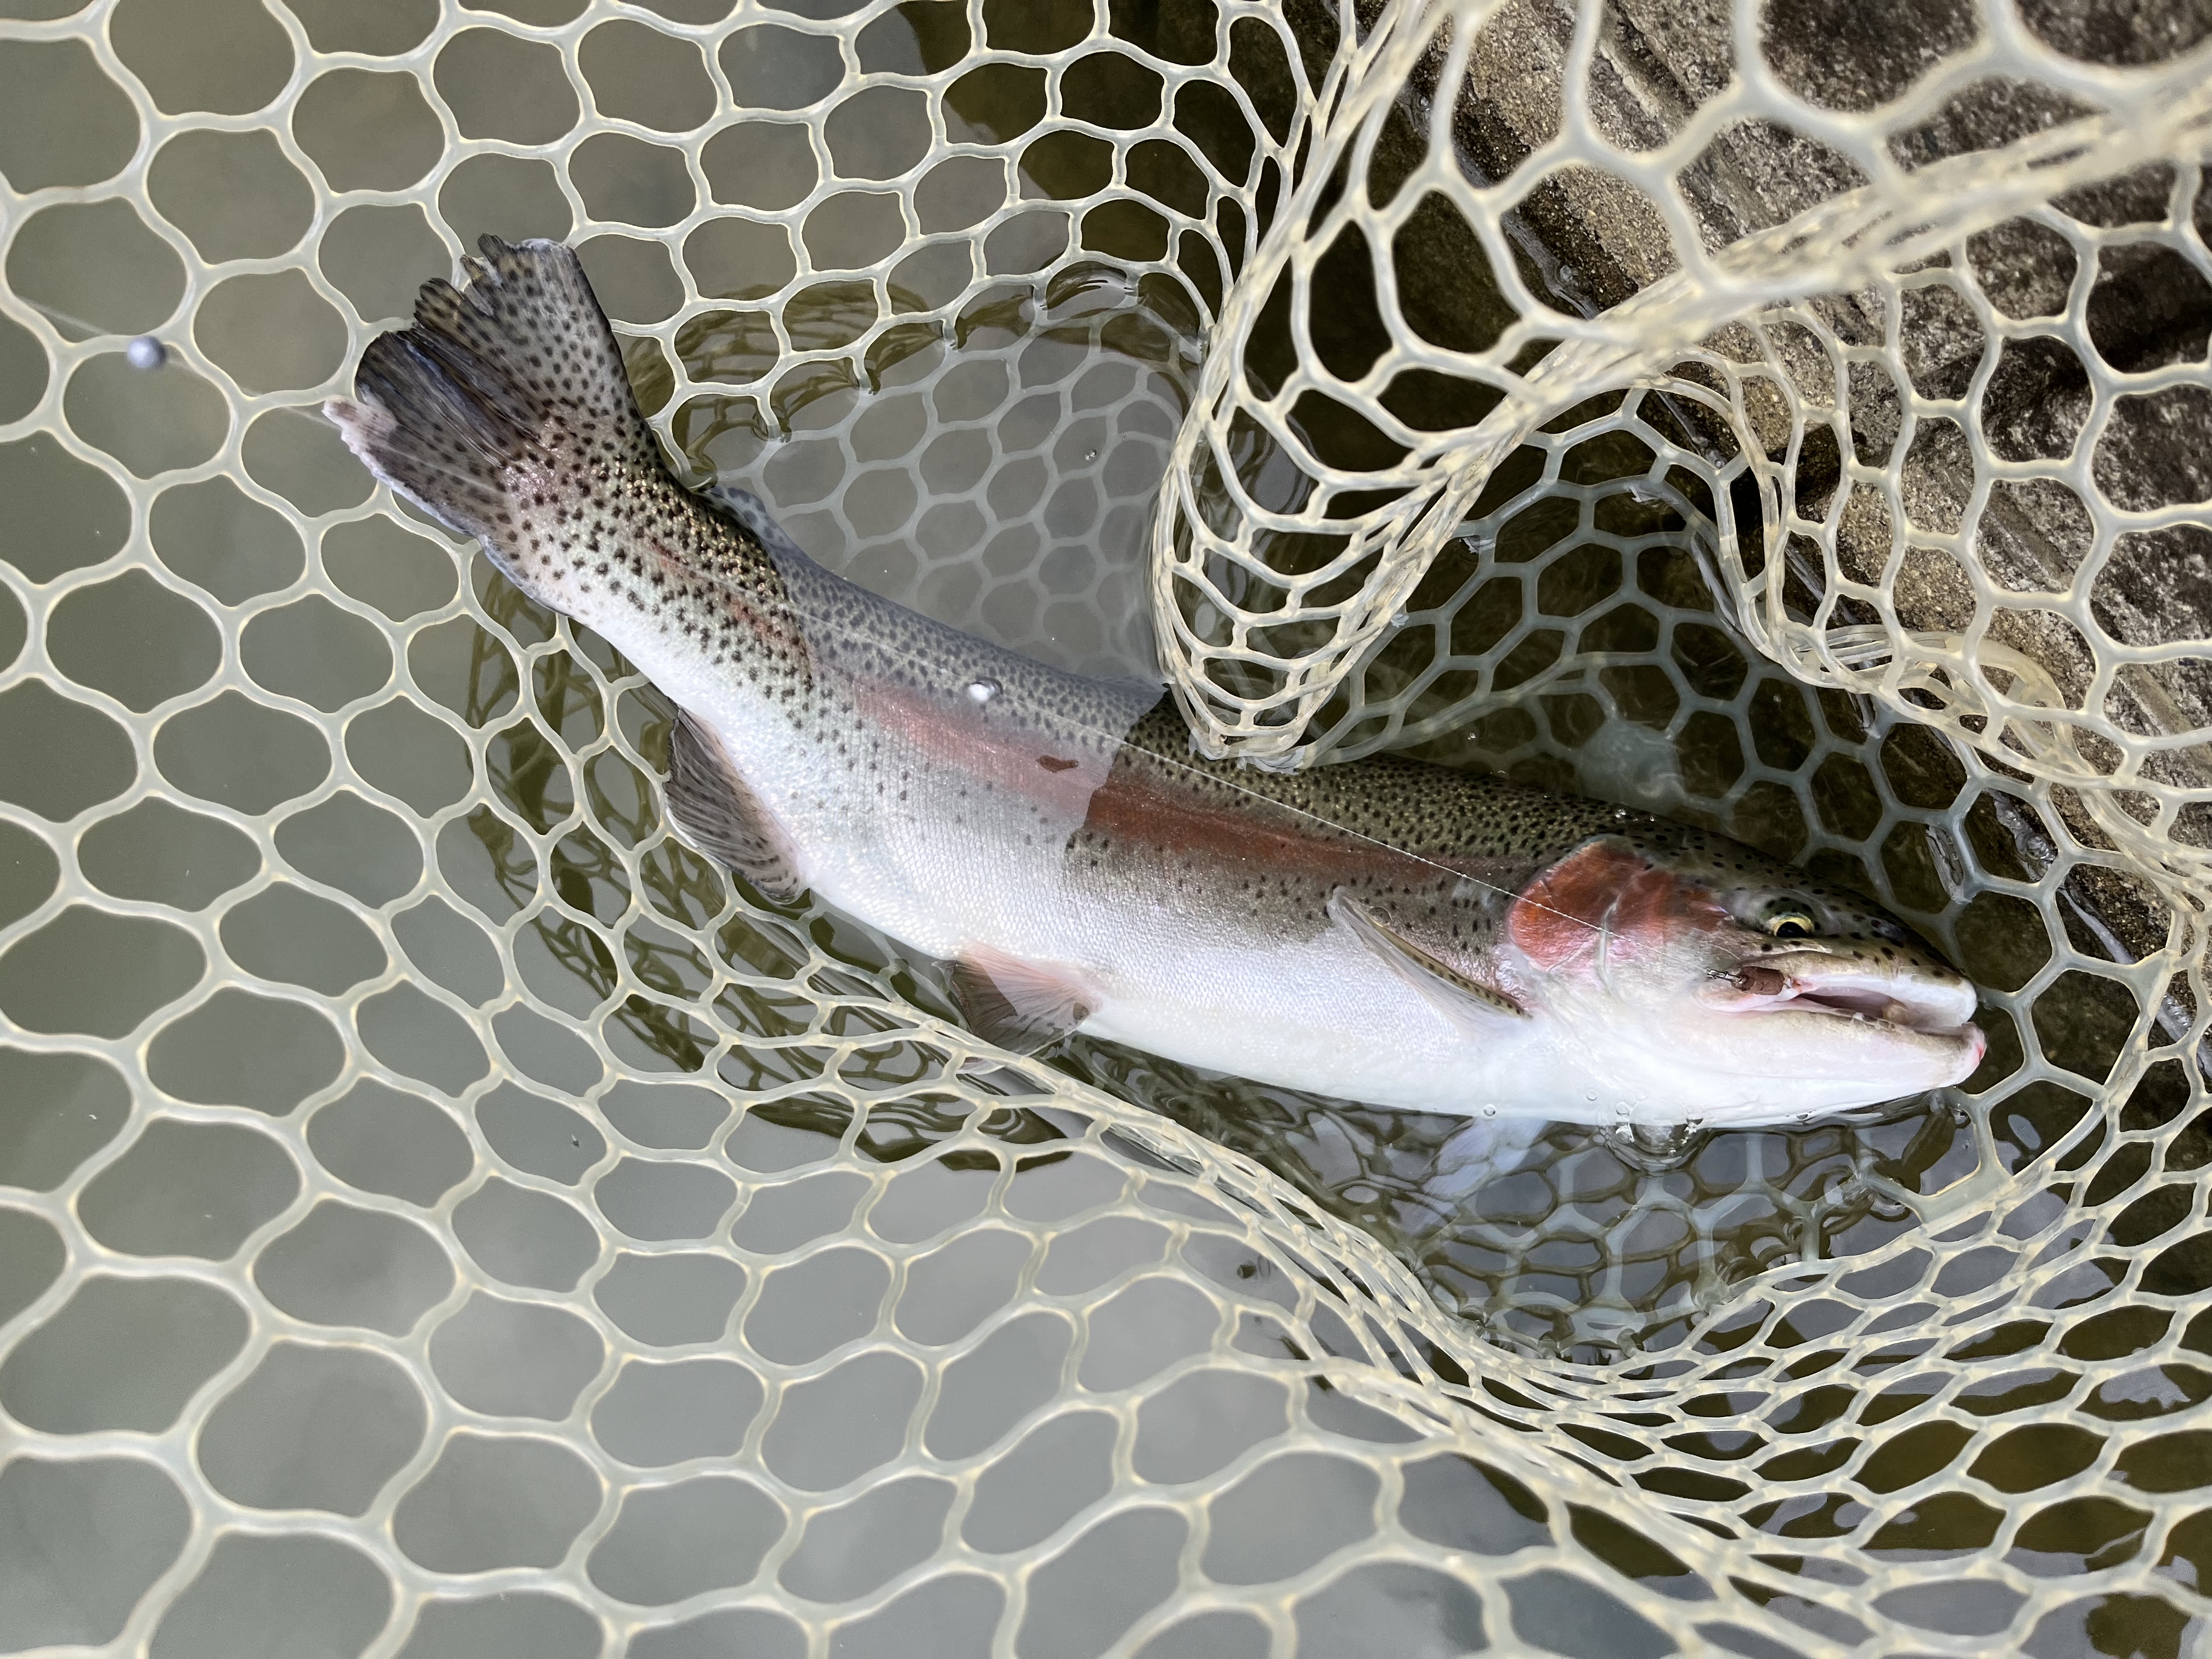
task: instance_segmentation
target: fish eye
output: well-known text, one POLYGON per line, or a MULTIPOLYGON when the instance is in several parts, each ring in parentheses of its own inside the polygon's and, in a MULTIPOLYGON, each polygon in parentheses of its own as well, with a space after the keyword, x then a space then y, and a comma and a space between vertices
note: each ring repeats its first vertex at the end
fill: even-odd
POLYGON ((1797 939, 1812 936, 1816 928, 1812 917, 1802 910, 1785 908, 1778 910, 1765 920, 1765 927, 1770 936, 1783 939, 1797 939))

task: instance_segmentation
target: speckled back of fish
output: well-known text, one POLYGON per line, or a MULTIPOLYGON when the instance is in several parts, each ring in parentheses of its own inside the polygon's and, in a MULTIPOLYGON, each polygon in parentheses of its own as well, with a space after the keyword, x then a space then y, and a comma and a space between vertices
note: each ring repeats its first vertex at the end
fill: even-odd
POLYGON ((1156 689, 1084 679, 1024 659, 875 597, 808 560, 741 491, 694 495, 676 483, 629 392, 619 352, 571 252, 556 244, 486 242, 465 290, 428 284, 411 329, 380 337, 363 354, 354 401, 329 406, 350 446, 384 480, 466 534, 520 587, 610 639, 679 705, 667 799, 685 833, 768 894, 805 891, 947 961, 970 1023, 994 1042, 1030 1048, 1079 1029, 1194 1064, 1383 1105, 1656 1125, 1766 1121, 1849 1110, 1960 1080, 1981 1058, 1972 990, 1881 911, 1720 838, 1644 814, 1404 760, 1377 758, 1286 775, 1200 757, 1174 705, 1156 689))

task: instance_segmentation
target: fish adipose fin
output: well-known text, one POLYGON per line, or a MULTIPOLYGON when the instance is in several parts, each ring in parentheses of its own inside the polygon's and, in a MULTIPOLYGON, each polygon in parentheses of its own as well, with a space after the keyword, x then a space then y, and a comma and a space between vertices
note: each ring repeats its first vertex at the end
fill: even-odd
POLYGON ((1014 1053, 1034 1053, 1067 1035, 1091 1014, 1093 998, 1085 988, 1064 974, 985 947, 972 947, 951 963, 949 976, 953 994, 970 1029, 987 1041, 1014 1053))
POLYGON ((1528 1018, 1523 1006, 1505 994, 1468 978, 1381 922, 1341 887, 1333 892, 1328 906, 1332 919, 1382 959, 1425 999, 1449 1018, 1478 1027, 1515 1022, 1528 1018))
POLYGON ((525 463, 539 489, 568 473, 598 477, 641 464, 659 467, 659 451, 634 398, 618 346, 572 249, 544 240, 512 245, 486 235, 480 255, 463 261, 470 282, 465 290, 439 280, 423 285, 412 327, 380 335, 364 351, 356 375, 354 400, 331 399, 324 407, 352 451, 380 478, 460 533, 485 537, 514 520, 508 496, 520 480, 509 470, 525 463))
POLYGON ((672 817, 687 839, 770 899, 787 902, 797 898, 805 888, 781 830, 724 757, 719 744, 687 714, 679 712, 670 738, 670 772, 664 791, 672 817))

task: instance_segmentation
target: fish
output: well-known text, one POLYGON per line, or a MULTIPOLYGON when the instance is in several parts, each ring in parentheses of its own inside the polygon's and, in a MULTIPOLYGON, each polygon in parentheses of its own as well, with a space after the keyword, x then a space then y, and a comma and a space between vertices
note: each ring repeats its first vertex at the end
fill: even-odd
POLYGON ((920 615, 840 577, 799 550, 759 500, 737 489, 685 489, 635 400, 617 342, 573 250, 556 242, 484 240, 462 279, 424 285, 410 327, 383 333, 363 349, 351 396, 325 405, 349 447, 383 483, 482 549, 509 581, 621 650, 674 705, 665 803, 678 830, 772 902, 813 897, 941 962, 968 1026, 1000 1048, 1031 1054, 1077 1032, 1218 1072, 1401 1110, 1663 1129, 1799 1122, 1878 1109, 1966 1080, 1984 1054, 1974 987, 1880 906, 1714 833, 1646 812, 1390 755, 1276 772, 1203 755, 1170 692, 1066 672, 920 615))

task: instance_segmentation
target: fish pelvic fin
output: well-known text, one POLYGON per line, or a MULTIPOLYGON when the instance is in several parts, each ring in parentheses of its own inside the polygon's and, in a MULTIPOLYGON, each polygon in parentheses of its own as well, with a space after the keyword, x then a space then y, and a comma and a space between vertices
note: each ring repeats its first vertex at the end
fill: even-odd
POLYGON ((1034 963, 987 947, 972 945, 950 965, 949 979, 953 994, 970 1030, 991 1043, 1014 1053, 1034 1053, 1067 1035, 1091 1016, 1097 999, 1069 969, 1034 963))
POLYGON ((1334 921, 1387 964, 1413 989, 1446 1017, 1477 1029, 1518 1023, 1529 1018, 1527 1009, 1510 995, 1466 976, 1378 920, 1343 887, 1333 891, 1327 909, 1334 921))
POLYGON ((721 744, 687 713, 679 712, 670 736, 670 771, 664 792, 672 821, 686 839, 774 902, 788 902, 798 898, 806 887, 783 831, 727 759, 721 744))
POLYGON ((639 465, 659 468, 659 452, 632 392, 617 343, 572 248, 545 240, 512 245, 487 234, 480 254, 464 260, 466 288, 434 279, 420 290, 412 327, 380 335, 362 354, 352 400, 331 399, 324 407, 349 447, 379 478, 454 530, 489 540, 513 521, 513 467, 528 462, 533 473, 599 475, 639 465))

